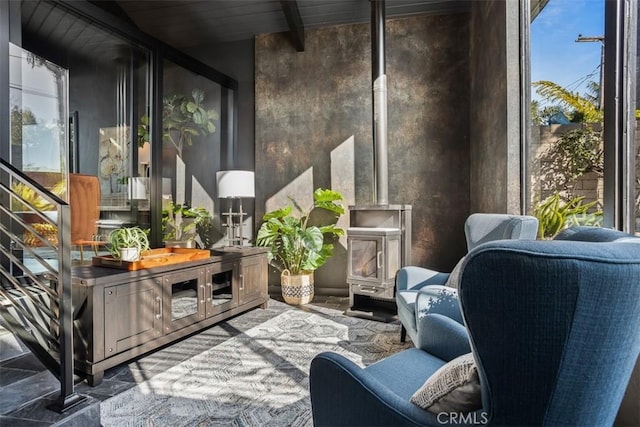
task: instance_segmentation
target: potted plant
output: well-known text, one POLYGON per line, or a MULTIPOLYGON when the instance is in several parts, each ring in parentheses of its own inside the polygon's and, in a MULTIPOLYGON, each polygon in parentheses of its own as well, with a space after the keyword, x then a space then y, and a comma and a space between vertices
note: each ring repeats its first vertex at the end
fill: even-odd
POLYGON ((138 261, 141 257, 141 253, 149 249, 149 244, 147 232, 136 226, 132 227, 124 227, 113 230, 109 236, 109 251, 114 258, 120 259, 123 261, 138 261))
POLYGON ((258 231, 256 245, 269 248, 268 259, 270 264, 280 271, 282 292, 285 302, 292 304, 305 304, 311 301, 314 295, 313 272, 325 263, 333 253, 333 246, 331 239, 344 235, 344 230, 335 226, 340 215, 344 214, 345 208, 338 202, 344 198, 340 193, 327 189, 316 189, 313 195, 315 204, 305 212, 295 200, 289 197, 298 214, 293 216, 291 205, 266 213, 263 217, 263 223, 258 231))
POLYGON ((199 236, 199 232, 212 222, 211 214, 204 208, 192 208, 186 205, 170 203, 167 209, 162 211, 163 238, 166 247, 175 247, 194 248, 196 245, 196 240, 200 238, 200 244, 204 245, 203 239, 199 236))

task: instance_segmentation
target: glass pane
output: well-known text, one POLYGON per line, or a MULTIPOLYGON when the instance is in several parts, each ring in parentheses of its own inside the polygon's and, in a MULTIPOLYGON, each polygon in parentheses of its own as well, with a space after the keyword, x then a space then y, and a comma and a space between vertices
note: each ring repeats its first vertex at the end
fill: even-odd
POLYGON ((78 110, 78 141, 80 153, 79 171, 83 173, 96 174, 100 180, 101 200, 101 233, 106 234, 110 228, 120 225, 136 224, 146 228, 149 223, 149 180, 147 176, 150 166, 150 142, 148 136, 149 119, 146 114, 148 103, 148 55, 146 51, 130 47, 121 47, 108 54, 111 60, 105 64, 105 58, 98 56, 91 58, 83 64, 82 78, 71 78, 72 95, 70 101, 72 110, 78 110), (104 101, 94 106, 81 89, 92 83, 100 88, 98 94, 104 101), (89 115, 89 111, 96 112, 89 115))
POLYGON ((211 285, 210 289, 211 295, 211 304, 214 306, 230 302, 233 298, 232 291, 232 271, 231 270, 213 274, 211 281, 211 285))
MULTIPOLYGON (((149 51, 74 14, 57 4, 38 2, 21 2, 22 46, 51 61, 61 62, 68 71, 68 102, 63 113, 71 117, 69 137, 65 136, 61 143, 71 159, 63 166, 66 172, 93 176, 98 178, 100 207, 98 214, 98 226, 93 234, 106 234, 117 225, 128 224, 149 225, 149 200, 146 174, 149 169, 149 144, 138 133, 144 134, 141 119, 147 113, 149 105, 149 51)), ((70 124, 65 116, 65 126, 70 124)))
MULTIPOLYGON (((10 117, 11 163, 44 186, 64 198, 67 176, 67 138, 68 126, 67 87, 68 75, 67 70, 15 45, 10 42, 10 117)), ((45 206, 41 210, 47 210, 45 206)))
POLYGON ((350 243, 351 252, 350 256, 351 270, 351 275, 367 278, 377 278, 378 274, 377 268, 378 252, 378 240, 363 240, 353 239, 350 243))
POLYGON ((602 99, 604 36, 604 2, 599 0, 588 0, 583 3, 550 1, 531 24, 532 129, 528 154, 529 188, 528 201, 530 214, 536 215, 540 222, 539 238, 551 238, 563 229, 572 225, 602 226, 604 157, 602 125, 604 115, 602 99))
POLYGON ((220 230, 219 221, 214 227, 213 218, 216 191, 215 172, 221 168, 221 148, 220 115, 222 108, 222 86, 200 75, 193 73, 170 61, 165 61, 163 76, 163 111, 162 124, 163 136, 162 147, 163 239, 169 246, 186 245, 194 246, 189 242, 194 242, 203 247, 211 247, 216 237, 215 230, 220 230))
POLYGON ((194 279, 172 284, 171 289, 172 294, 171 296, 172 300, 171 305, 172 320, 174 321, 197 313, 198 309, 197 289, 198 281, 195 277, 194 279))

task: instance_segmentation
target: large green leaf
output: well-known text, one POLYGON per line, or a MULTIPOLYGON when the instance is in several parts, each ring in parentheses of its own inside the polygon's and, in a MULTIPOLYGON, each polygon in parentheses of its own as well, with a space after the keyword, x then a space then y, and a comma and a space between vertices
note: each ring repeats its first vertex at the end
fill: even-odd
POLYGON ((278 209, 275 210, 264 214, 263 219, 263 221, 268 221, 273 218, 282 218, 288 216, 291 212, 291 208, 290 206, 286 206, 286 207, 278 209))
POLYGON ((197 110, 197 106, 195 103, 191 102, 187 102, 185 106, 187 112, 192 113, 197 110))
POLYGON ((270 246, 279 236, 280 232, 281 224, 279 220, 275 218, 263 223, 258 232, 257 237, 257 242, 258 246, 270 246))
POLYGON ((313 252, 318 252, 321 250, 323 243, 323 235, 318 227, 313 226, 306 229, 300 236, 303 245, 308 251, 313 252))
POLYGON ((322 233, 325 234, 332 234, 336 236, 341 236, 345 235, 345 233, 344 229, 337 227, 334 225, 325 225, 327 226, 323 226, 319 227, 322 233))
POLYGON ((192 92, 192 96, 196 104, 200 104, 203 102, 204 98, 204 91, 203 91, 199 89, 194 89, 192 92))
POLYGON ((343 196, 339 193, 333 190, 317 188, 314 192, 314 203, 315 207, 326 209, 339 215, 345 214, 345 208, 340 204, 335 202, 339 200, 343 200, 343 196))

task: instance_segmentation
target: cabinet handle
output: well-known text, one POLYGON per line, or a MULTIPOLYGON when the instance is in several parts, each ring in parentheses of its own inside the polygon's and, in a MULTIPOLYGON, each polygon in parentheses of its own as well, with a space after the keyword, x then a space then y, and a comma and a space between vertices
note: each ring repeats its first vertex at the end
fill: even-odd
POLYGON ((200 303, 205 303, 205 294, 206 292, 205 287, 204 285, 200 285, 200 286, 202 290, 202 300, 201 298, 200 303))
POLYGON ((381 270, 383 262, 382 259, 383 252, 382 251, 378 251, 377 254, 377 268, 381 270))
POLYGON ((206 301, 209 302, 212 300, 212 284, 213 283, 209 282, 206 284, 209 290, 207 294, 207 296, 206 301))
POLYGON ((244 279, 244 275, 242 274, 240 274, 240 285, 239 289, 242 290, 244 290, 244 284, 245 286, 244 279))
POLYGON ((159 296, 157 296, 155 300, 159 302, 159 314, 155 315, 157 319, 161 319, 163 315, 163 305, 162 298, 159 296))

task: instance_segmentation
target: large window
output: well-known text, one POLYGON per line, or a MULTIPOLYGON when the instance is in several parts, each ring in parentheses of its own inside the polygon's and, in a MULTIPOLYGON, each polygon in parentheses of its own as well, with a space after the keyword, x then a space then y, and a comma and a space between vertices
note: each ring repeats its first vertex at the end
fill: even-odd
POLYGON ((170 60, 164 60, 163 72, 162 121, 162 160, 163 240, 173 245, 188 245, 191 240, 207 248, 221 237, 219 216, 215 215, 217 202, 216 198, 215 171, 222 169, 222 130, 221 116, 223 109, 222 99, 223 89, 221 85, 201 75, 194 73, 170 60))
POLYGON ((136 224, 149 229, 152 246, 158 247, 168 240, 175 244, 182 239, 208 248, 224 235, 220 226, 214 173, 233 164, 235 94, 237 82, 163 45, 112 17, 107 19, 89 2, 57 2, 24 0, 12 3, 12 16, 21 18, 12 21, 12 57, 21 64, 19 78, 12 80, 12 123, 21 131, 21 140, 12 142, 11 159, 22 171, 76 173, 96 176, 100 184, 100 213, 97 232, 105 237, 114 227, 136 224))
MULTIPOLYGON (((531 78, 532 82, 531 139, 528 148, 528 212, 537 216, 541 223, 540 236, 552 237, 567 226, 580 224, 627 228, 623 225, 636 221, 623 217, 634 215, 626 207, 630 202, 627 192, 628 183, 636 182, 636 168, 627 159, 627 151, 633 144, 626 136, 634 116, 633 111, 624 111, 625 123, 612 115, 618 114, 627 94, 625 89, 630 81, 621 79, 611 86, 606 85, 617 75, 623 75, 622 67, 617 70, 614 64, 619 58, 608 56, 620 50, 625 36, 618 39, 611 37, 624 14, 617 16, 611 10, 625 2, 606 2, 602 0, 587 0, 581 4, 557 0, 550 0, 531 24, 531 78)), ((637 29, 626 22, 620 27, 637 38, 637 29)), ((633 232, 638 227, 630 227, 633 232)))
MULTIPOLYGON (((150 50, 136 44, 70 12, 62 6, 43 2, 23 1, 21 5, 22 24, 20 41, 30 62, 38 61, 39 68, 52 75, 59 75, 64 70, 65 85, 68 77, 68 99, 64 93, 65 104, 56 110, 60 128, 69 129, 68 134, 56 133, 61 136, 56 147, 63 155, 57 167, 65 173, 76 173, 97 176, 100 186, 100 201, 97 234, 106 236, 112 228, 125 224, 139 224, 148 228, 150 204, 146 173, 149 168, 149 146, 140 143, 139 133, 140 117, 148 110, 150 103, 150 50)), ((57 157, 49 156, 53 146, 35 126, 37 144, 24 140, 21 161, 23 171, 48 170, 43 161, 50 162, 57 157)), ((30 82, 23 82, 23 88, 28 88, 28 97, 24 95, 23 120, 32 110, 39 123, 41 112, 28 104, 33 99, 38 106, 53 104, 54 97, 39 88, 45 80, 34 77, 30 82)), ((23 138, 33 132, 23 122, 23 138)), ((48 93, 58 90, 52 83, 48 93)), ((28 67, 22 66, 23 74, 28 67)), ((47 110, 54 111, 53 105, 47 110)))
POLYGON ((67 70, 15 45, 11 42, 9 46, 10 58, 9 74, 10 78, 10 118, 11 164, 25 171, 47 172, 61 174, 67 170, 67 138, 68 134, 67 117, 67 70))

